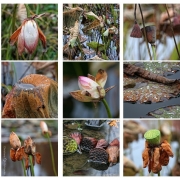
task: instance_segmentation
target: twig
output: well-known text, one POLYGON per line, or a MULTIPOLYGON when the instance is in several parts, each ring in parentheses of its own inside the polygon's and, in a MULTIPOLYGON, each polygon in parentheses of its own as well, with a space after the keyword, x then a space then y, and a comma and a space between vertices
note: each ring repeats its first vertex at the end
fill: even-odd
POLYGON ((172 24, 169 13, 167 7, 166 3, 165 6, 168 16, 168 18, 170 22, 170 26, 172 33, 172 34, 174 41, 177 53, 179 57, 180 60, 180 55, 177 44, 175 38, 174 32, 172 24))
POLYGON ((146 33, 144 20, 142 12, 141 6, 139 3, 139 7, 142 19, 143 27, 144 33, 146 44, 148 51, 150 59, 152 60, 152 56, 151 55, 150 50, 147 39, 147 34, 146 33))

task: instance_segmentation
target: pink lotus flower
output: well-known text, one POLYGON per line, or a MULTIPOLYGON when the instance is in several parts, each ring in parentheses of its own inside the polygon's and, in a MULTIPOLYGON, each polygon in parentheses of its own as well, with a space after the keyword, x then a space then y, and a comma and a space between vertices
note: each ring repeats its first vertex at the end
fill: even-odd
POLYGON ((80 76, 79 75, 78 82, 78 83, 80 90, 70 92, 71 95, 77 100, 83 102, 98 102, 103 99, 108 91, 114 87, 115 86, 112 86, 106 89, 104 89, 104 85, 105 85, 107 78, 107 74, 105 70, 99 69, 97 75, 96 73, 96 77, 92 76, 93 75, 88 74, 88 77, 80 76))
POLYGON ((94 81, 91 79, 87 77, 81 76, 79 76, 78 80, 78 84, 81 91, 82 89, 82 94, 84 94, 85 96, 86 92, 89 92, 90 93, 92 98, 99 98, 100 96, 98 91, 97 88, 99 85, 100 84, 98 84, 94 81))
POLYGON ((39 38, 42 42, 44 50, 45 48, 46 50, 46 38, 45 36, 38 26, 34 19, 38 17, 36 14, 35 16, 25 19, 20 27, 11 35, 10 40, 10 45, 15 45, 13 44, 17 41, 18 52, 20 56, 24 52, 22 51, 27 50, 28 53, 31 54, 34 52, 37 46, 39 38))

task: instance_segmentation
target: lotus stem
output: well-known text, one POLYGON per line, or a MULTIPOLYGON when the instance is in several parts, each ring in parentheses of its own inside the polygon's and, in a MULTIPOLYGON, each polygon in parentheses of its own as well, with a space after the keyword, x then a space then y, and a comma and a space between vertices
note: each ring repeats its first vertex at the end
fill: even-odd
POLYGON ((26 4, 24 4, 26 8, 27 13, 27 17, 31 16, 30 15, 30 10, 28 5, 26 4))
POLYGON ((108 118, 112 118, 112 116, 110 110, 110 109, 106 100, 104 98, 102 101, 106 109, 108 116, 108 118))
POLYGON ((160 176, 160 170, 158 173, 158 176, 160 176))
POLYGON ((29 156, 31 168, 31 176, 34 176, 34 168, 32 160, 32 156, 30 154, 29 156))
POLYGON ((152 58, 149 47, 147 39, 147 34, 146 33, 144 20, 142 11, 141 6, 139 3, 139 7, 142 19, 143 27, 144 33, 146 44, 148 51, 148 55, 149 53, 150 60, 152 60, 152 58))
POLYGON ((57 176, 56 167, 55 166, 54 155, 52 146, 48 132, 47 131, 46 136, 48 139, 49 144, 50 146, 51 156, 53 169, 55 176, 57 176))
POLYGON ((21 161, 24 173, 24 176, 27 176, 25 167, 24 162, 22 159, 21 161))
POLYGON ((151 45, 152 49, 153 55, 154 60, 158 59, 156 57, 155 45, 151 45))
POLYGON ((180 54, 178 48, 175 37, 172 23, 170 17, 168 9, 166 4, 165 3, 165 8, 167 12, 169 21, 170 21, 170 26, 172 33, 172 34, 174 41, 177 53, 180 59, 180 54))

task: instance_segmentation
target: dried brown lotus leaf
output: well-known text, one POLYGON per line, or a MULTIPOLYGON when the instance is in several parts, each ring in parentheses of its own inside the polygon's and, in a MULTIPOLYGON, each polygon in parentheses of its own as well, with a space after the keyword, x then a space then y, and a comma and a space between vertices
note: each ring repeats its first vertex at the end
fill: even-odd
POLYGON ((149 148, 145 148, 145 149, 142 154, 143 162, 143 168, 147 167, 147 166, 149 162, 149 148))
POLYGON ((157 146, 154 150, 153 155, 153 159, 152 172, 155 173, 159 173, 157 172, 161 171, 162 167, 159 161, 160 156, 160 152, 158 147, 157 146))
POLYGON ((11 132, 9 139, 10 140, 10 144, 12 147, 12 148, 16 150, 17 149, 20 147, 21 147, 21 142, 18 137, 14 132, 11 132))
MULTIPOLYGON (((169 156, 166 152, 166 151, 161 150, 160 152, 160 156, 159 161, 162 166, 167 166, 169 162, 169 156)), ((162 149, 162 148, 161 147, 161 149, 162 149)))
POLYGON ((162 142, 161 146, 164 152, 165 150, 166 152, 168 155, 168 156, 173 157, 174 156, 172 151, 171 148, 170 144, 165 140, 164 142, 163 140, 163 144, 162 142))
POLYGON ((10 157, 12 161, 16 161, 16 160, 15 156, 16 152, 12 147, 10 150, 10 157))

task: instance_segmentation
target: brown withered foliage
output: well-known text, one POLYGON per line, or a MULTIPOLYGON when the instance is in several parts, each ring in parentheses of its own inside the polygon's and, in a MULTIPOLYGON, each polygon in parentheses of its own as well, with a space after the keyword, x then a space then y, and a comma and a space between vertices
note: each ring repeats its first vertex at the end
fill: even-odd
POLYGON ((163 142, 158 145, 153 145, 149 144, 146 140, 145 145, 145 149, 142 154, 143 164, 143 168, 146 168, 148 165, 148 170, 150 174, 151 170, 152 172, 157 174, 158 173, 161 171, 162 167, 163 166, 167 166, 169 162, 169 157, 173 157, 173 152, 172 152, 170 144, 165 140, 163 142))
POLYGON ((25 166, 27 170, 29 166, 29 156, 31 155, 33 159, 33 165, 35 165, 35 158, 37 164, 41 164, 41 154, 38 152, 36 152, 36 146, 32 139, 29 136, 24 142, 24 146, 21 146, 20 141, 17 135, 13 132, 10 135, 10 143, 12 147, 10 150, 10 156, 11 160, 15 162, 16 161, 21 161, 23 158, 25 161, 25 166), (14 146, 14 143, 12 145, 12 142, 16 142, 17 145, 18 143, 18 146, 14 146), (19 148, 16 148, 17 147, 19 148))
POLYGON ((146 79, 160 83, 167 84, 171 84, 176 82, 176 79, 172 80, 174 79, 169 79, 165 77, 159 75, 151 72, 140 67, 130 64, 124 64, 124 73, 128 75, 135 76, 133 75, 137 75, 144 78, 145 79, 146 79))

